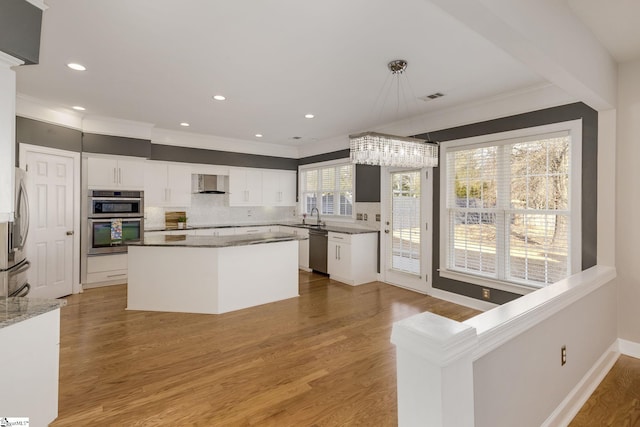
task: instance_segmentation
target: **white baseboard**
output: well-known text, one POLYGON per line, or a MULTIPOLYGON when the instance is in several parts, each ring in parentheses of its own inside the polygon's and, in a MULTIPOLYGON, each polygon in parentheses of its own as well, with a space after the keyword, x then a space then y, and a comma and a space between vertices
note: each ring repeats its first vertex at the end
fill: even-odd
POLYGON ((598 360, 545 421, 542 425, 543 427, 558 426, 566 426, 570 423, 616 362, 620 354, 618 341, 616 340, 602 355, 598 360))
POLYGON ((441 290, 439 289, 431 288, 427 291, 427 295, 440 299, 471 308, 482 311, 487 311, 498 306, 497 304, 492 303, 461 295, 446 291, 441 290))
POLYGON ((620 353, 632 357, 640 359, 640 343, 630 341, 619 338, 618 340, 619 348, 620 353))

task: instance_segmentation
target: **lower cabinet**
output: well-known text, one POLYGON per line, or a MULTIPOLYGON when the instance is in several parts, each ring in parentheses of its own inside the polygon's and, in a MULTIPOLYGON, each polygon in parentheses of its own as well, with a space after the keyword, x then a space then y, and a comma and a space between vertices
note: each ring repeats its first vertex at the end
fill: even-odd
POLYGON ((292 234, 306 238, 306 240, 299 240, 298 263, 300 269, 307 271, 311 271, 309 267, 309 231, 308 229, 293 227, 284 226, 280 226, 278 231, 292 234))
POLYGON ((89 288, 95 285, 101 286, 103 285, 125 283, 127 280, 128 265, 126 252, 125 254, 119 254, 92 256, 87 257, 87 278, 84 286, 89 288))
POLYGON ((328 272, 331 279, 350 285, 358 285, 371 282, 377 280, 377 233, 346 234, 342 233, 328 232, 328 272))
POLYGON ((4 351, 0 352, 0 363, 3 367, 2 372, 2 387, 0 387, 0 412, 3 416, 28 417, 31 426, 45 426, 54 421, 58 415, 59 350, 60 336, 60 310, 59 308, 17 323, 0 328, 0 342, 2 342, 4 351))

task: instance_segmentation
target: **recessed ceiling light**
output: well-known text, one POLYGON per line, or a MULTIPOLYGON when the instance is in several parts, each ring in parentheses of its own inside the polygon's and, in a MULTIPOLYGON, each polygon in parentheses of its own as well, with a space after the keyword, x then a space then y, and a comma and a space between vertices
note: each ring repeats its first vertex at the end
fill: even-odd
POLYGON ((263 137, 263 135, 258 133, 254 135, 256 136, 254 137, 261 138, 263 137))
POLYGON ((80 64, 76 63, 68 63, 67 66, 72 69, 78 71, 85 71, 86 69, 86 67, 80 64))
POLYGON ((184 127, 186 127, 190 126, 190 124, 186 122, 181 122, 180 125, 184 127))
POLYGON ((226 100, 226 97, 222 95, 215 95, 214 94, 213 99, 220 101, 222 101, 226 100))
POLYGON ((310 119, 311 119, 315 117, 313 114, 305 114, 305 118, 310 119))
POLYGON ((80 106, 76 106, 78 105, 71 107, 75 110, 80 111, 85 111, 86 109, 84 107, 80 106))

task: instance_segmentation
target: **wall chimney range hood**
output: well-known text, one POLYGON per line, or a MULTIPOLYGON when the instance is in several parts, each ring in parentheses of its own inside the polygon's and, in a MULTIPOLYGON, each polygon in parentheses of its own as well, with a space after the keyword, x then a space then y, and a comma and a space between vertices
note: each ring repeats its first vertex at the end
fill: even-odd
POLYGON ((198 174, 197 177, 197 184, 196 193, 207 194, 223 194, 227 193, 227 176, 221 175, 212 175, 198 174))

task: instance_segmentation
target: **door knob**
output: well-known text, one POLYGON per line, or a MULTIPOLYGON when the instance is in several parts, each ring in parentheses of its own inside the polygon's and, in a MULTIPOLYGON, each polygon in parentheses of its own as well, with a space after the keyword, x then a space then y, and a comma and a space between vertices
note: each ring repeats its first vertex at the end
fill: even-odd
POLYGON ((387 234, 390 232, 388 231, 390 230, 386 229, 383 231, 387 234))
POLYGON ((67 231, 66 234, 68 236, 70 236, 74 234, 74 231, 67 231))

